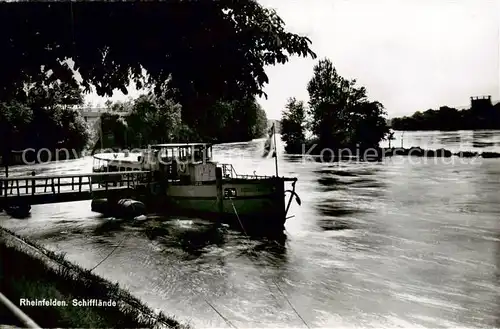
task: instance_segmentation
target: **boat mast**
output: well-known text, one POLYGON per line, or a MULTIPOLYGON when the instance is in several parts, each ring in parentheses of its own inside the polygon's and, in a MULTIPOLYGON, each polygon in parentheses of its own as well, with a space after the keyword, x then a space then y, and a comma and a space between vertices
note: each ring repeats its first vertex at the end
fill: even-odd
POLYGON ((272 127, 273 131, 274 145, 274 151, 273 155, 275 159, 275 165, 276 177, 278 177, 278 163, 277 152, 276 135, 275 128, 275 124, 273 121, 273 125, 272 127))
POLYGON ((100 138, 99 136, 101 147, 101 151, 99 152, 103 152, 104 147, 103 146, 103 137, 104 139, 103 132, 103 125, 102 118, 100 115, 99 120, 99 132, 100 138))

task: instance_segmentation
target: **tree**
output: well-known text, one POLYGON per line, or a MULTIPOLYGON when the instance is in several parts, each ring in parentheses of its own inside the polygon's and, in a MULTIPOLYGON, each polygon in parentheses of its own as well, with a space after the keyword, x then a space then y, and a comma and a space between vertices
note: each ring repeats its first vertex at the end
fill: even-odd
MULTIPOLYGON (((212 141, 225 141, 230 140, 233 135, 234 121, 233 110, 234 112, 234 102, 225 102, 219 101, 214 105, 209 108, 209 110, 204 113, 205 123, 205 129, 202 130, 201 134, 204 135, 207 140, 212 141)), ((199 131, 202 129, 198 129, 199 131)))
POLYGON ((114 102, 107 100, 105 103, 106 108, 111 112, 122 112, 126 113, 131 111, 133 106, 134 102, 133 100, 122 101, 118 101, 114 102))
POLYGON ((144 148, 147 144, 166 143, 177 141, 188 141, 192 136, 192 131, 181 122, 181 109, 180 105, 175 103, 171 100, 158 97, 152 94, 138 96, 137 99, 124 102, 108 102, 107 107, 112 110, 108 113, 104 113, 101 117, 104 134, 104 142, 106 146, 136 148, 144 148), (121 118, 117 112, 129 112, 127 118, 121 118))
POLYGON ((487 129, 500 129, 500 112, 492 106, 481 111, 476 111, 469 109, 459 111, 458 109, 445 106, 441 106, 438 111, 430 109, 423 112, 418 111, 409 117, 406 116, 398 118, 394 118, 391 123, 393 129, 400 130, 441 130, 446 131, 450 130, 487 129))
POLYGON ((253 125, 252 134, 252 139, 255 138, 259 138, 264 137, 268 129, 268 122, 267 115, 265 111, 261 106, 261 105, 256 102, 257 107, 256 112, 256 121, 254 127, 253 125))
POLYGON ((205 112, 204 128, 198 129, 206 139, 207 138, 213 141, 226 142, 247 141, 255 138, 259 138, 263 136, 267 130, 267 115, 255 98, 256 97, 249 97, 245 99, 230 101, 221 101, 205 112))
POLYGON ((111 148, 122 149, 133 145, 130 144, 130 139, 128 135, 129 129, 126 121, 117 114, 108 112, 101 114, 100 119, 100 125, 99 138, 96 143, 93 150, 94 151, 98 148, 111 148))
POLYGON ((370 148, 378 148, 381 140, 385 139, 390 132, 384 117, 386 114, 383 105, 377 101, 373 102, 365 101, 353 106, 351 114, 348 119, 348 128, 351 132, 349 144, 350 147, 356 146, 363 150, 370 148))
POLYGON ((267 129, 267 117, 265 112, 255 98, 256 97, 250 97, 240 101, 232 101, 232 121, 228 128, 232 131, 231 137, 236 141, 247 141, 258 137, 262 137, 267 129))
POLYGON ((108 147, 132 147, 137 148, 144 147, 148 144, 176 142, 191 142, 195 141, 216 142, 223 142, 246 141, 255 138, 262 137, 267 129, 267 120, 266 113, 253 97, 243 101, 219 102, 201 114, 198 122, 203 124, 193 128, 184 122, 181 115, 182 111, 181 105, 165 96, 157 96, 153 94, 143 95, 132 101, 112 103, 108 101, 107 106, 111 111, 101 116, 104 137, 103 142, 108 147), (128 109, 129 114, 123 122, 115 112, 121 112, 128 109))
MULTIPOLYGON (((131 108, 131 112, 127 119, 128 126, 136 135, 140 135, 140 141, 150 144, 159 143, 169 143, 178 138, 178 130, 181 123, 181 106, 168 99, 160 99, 152 95, 144 95, 137 98, 134 102, 131 108)), ((136 146, 144 146, 139 144, 136 146)))
POLYGON ((116 88, 127 94, 126 88, 132 80, 139 89, 149 87, 159 96, 166 90, 182 105, 182 114, 185 122, 195 128, 199 114, 220 100, 242 99, 255 95, 264 95, 263 87, 269 80, 264 70, 266 66, 287 62, 289 55, 317 57, 309 47, 310 39, 286 31, 282 20, 275 11, 262 7, 256 0, 226 1, 188 1, 178 0, 166 2, 33 2, 27 3, 15 2, 5 3, 0 6, 0 48, 3 63, 0 67, 0 99, 9 100, 29 81, 37 80, 39 68, 52 73, 59 79, 68 81, 74 78, 68 72, 69 62, 73 63, 73 68, 81 77, 81 86, 90 92, 92 85, 99 96, 110 96, 116 88))
POLYGON ((389 133, 388 138, 389 144, 389 148, 391 148, 391 143, 394 139, 395 140, 394 134, 395 132, 391 130, 389 133))
POLYGON ((382 105, 378 102, 369 102, 366 95, 366 89, 362 87, 356 87, 356 80, 348 80, 339 75, 329 59, 322 59, 314 66, 313 76, 306 87, 310 97, 309 106, 312 119, 311 129, 322 145, 337 149, 343 147, 351 148, 356 147, 366 148, 371 147, 376 147, 389 131, 384 117, 385 113, 382 105))
POLYGON ((89 138, 89 132, 86 124, 79 112, 72 107, 83 104, 82 92, 78 85, 75 81, 63 81, 56 79, 52 73, 45 74, 41 69, 38 73, 39 77, 32 82, 26 83, 21 90, 18 90, 11 100, 0 105, 0 127, 2 138, 2 153, 5 164, 10 164, 10 154, 12 150, 21 150, 27 148, 32 148, 36 151, 45 148, 55 152, 58 149, 67 148, 71 155, 73 150, 79 152, 87 145, 89 138))
POLYGON ((0 137, 2 141, 0 144, 1 150, 2 162, 5 167, 6 176, 8 176, 8 165, 10 164, 11 154, 11 150, 20 148, 25 138, 24 133, 25 132, 23 128, 31 121, 32 113, 30 109, 25 104, 14 102, 8 103, 0 102, 0 137))
POLYGON ((282 114, 281 125, 281 139, 286 143, 285 152, 292 153, 300 152, 302 146, 305 142, 305 137, 304 133, 305 127, 305 106, 303 101, 298 101, 294 98, 289 98, 285 106, 285 109, 282 114))

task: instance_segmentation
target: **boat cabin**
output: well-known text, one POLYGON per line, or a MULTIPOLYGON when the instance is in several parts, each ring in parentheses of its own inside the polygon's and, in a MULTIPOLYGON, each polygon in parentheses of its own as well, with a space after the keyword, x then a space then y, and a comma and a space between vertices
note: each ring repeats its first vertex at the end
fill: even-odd
POLYGON ((133 153, 126 151, 125 152, 113 153, 102 153, 94 155, 93 160, 93 172, 105 172, 128 171, 138 171, 143 170, 141 162, 141 158, 143 155, 143 153, 133 153))
POLYGON ((94 155, 93 172, 114 172, 127 171, 150 170, 161 177, 165 177, 170 180, 179 180, 183 183, 194 183, 206 181, 215 181, 215 171, 216 163, 212 161, 212 145, 204 143, 181 143, 177 144, 162 144, 150 145, 147 149, 140 153, 132 153, 127 151, 116 153, 103 153, 94 155))
POLYGON ((158 158, 162 161, 167 162, 175 160, 188 163, 193 163, 206 162, 211 161, 212 157, 212 145, 204 143, 190 143, 184 144, 181 143, 177 144, 163 144, 151 145, 150 149, 158 153, 158 158))
POLYGON ((155 158, 158 159, 158 170, 169 179, 178 179, 183 183, 200 183, 204 181, 215 181, 215 171, 216 163, 212 162, 212 145, 204 143, 189 143, 187 144, 165 144, 151 145, 150 149, 156 154, 155 158))

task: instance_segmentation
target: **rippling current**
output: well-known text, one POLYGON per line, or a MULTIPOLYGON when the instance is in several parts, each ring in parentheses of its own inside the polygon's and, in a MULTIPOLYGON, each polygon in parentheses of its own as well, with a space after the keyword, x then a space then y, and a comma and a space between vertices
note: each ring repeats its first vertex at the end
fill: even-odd
MULTIPOLYGON (((125 223, 90 212, 90 201, 33 206, 31 218, 20 220, 0 214, 0 225, 37 241, 52 249, 66 251, 68 259, 88 268, 94 267, 119 244, 118 248, 95 272, 122 285, 151 306, 197 327, 227 327, 228 323, 214 311, 213 307, 236 327, 305 327, 304 322, 311 327, 500 327, 500 159, 450 159, 394 158, 378 163, 320 163, 279 154, 279 174, 298 177, 297 189, 303 206, 293 205, 291 211, 295 216, 286 222, 287 241, 282 245, 272 241, 251 239, 236 231, 217 232, 210 223, 194 218, 165 218, 151 215, 143 222, 125 223)), ((446 148, 453 150, 500 151, 500 131, 480 132, 429 132, 397 133, 393 145, 400 146, 402 136, 405 147, 446 148)), ((215 160, 233 163, 238 173, 274 174, 274 160, 261 158, 263 140, 253 142, 219 145, 214 148, 215 160)), ((91 172, 92 158, 34 166, 38 173, 91 172)), ((33 167, 14 167, 12 174, 24 174, 33 167)))

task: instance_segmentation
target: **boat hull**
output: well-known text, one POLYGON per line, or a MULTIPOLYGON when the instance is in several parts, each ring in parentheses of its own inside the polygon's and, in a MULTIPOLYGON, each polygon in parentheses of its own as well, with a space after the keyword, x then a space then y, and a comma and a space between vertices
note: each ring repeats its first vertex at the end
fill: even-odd
POLYGON ((216 218, 246 231, 256 229, 260 231, 265 230, 283 230, 285 221, 285 209, 284 180, 279 178, 255 179, 235 179, 223 180, 222 185, 223 197, 221 210, 217 198, 217 187, 215 182, 201 185, 168 185, 167 190, 168 209, 177 213, 216 218))

